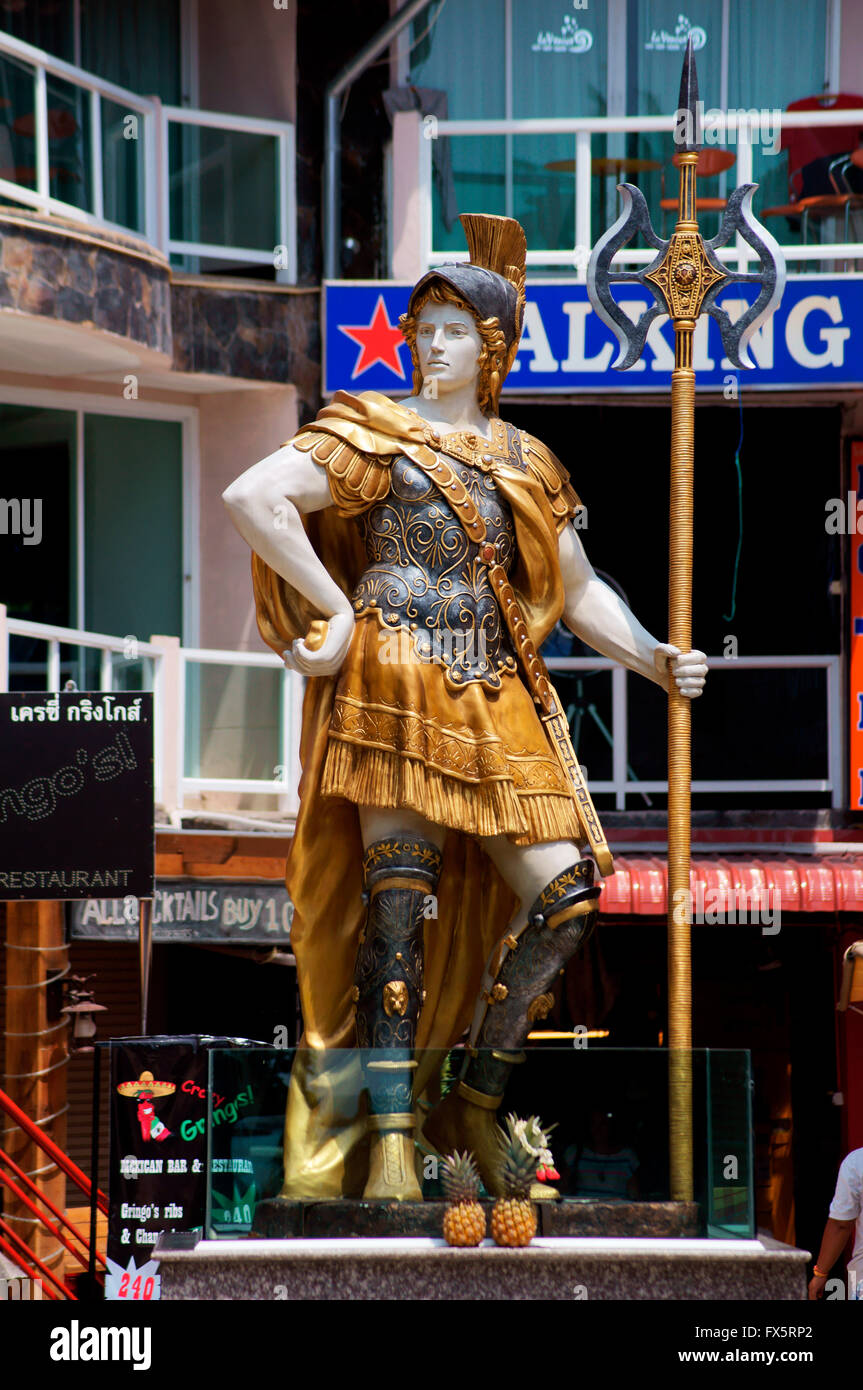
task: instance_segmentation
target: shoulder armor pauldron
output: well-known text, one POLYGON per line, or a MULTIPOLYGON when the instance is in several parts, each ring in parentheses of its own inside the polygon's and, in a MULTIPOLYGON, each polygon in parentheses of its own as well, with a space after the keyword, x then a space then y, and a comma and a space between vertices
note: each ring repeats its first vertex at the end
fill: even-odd
POLYGON ((357 515, 382 498, 389 491, 391 467, 394 455, 388 456, 368 455, 337 435, 317 429, 302 430, 291 442, 293 447, 303 452, 309 452, 312 458, 326 469, 335 506, 340 515, 350 516, 357 515))
POLYGON ((542 482, 554 515, 558 531, 574 516, 582 504, 578 495, 572 485, 567 471, 553 452, 540 439, 521 431, 520 440, 525 461, 542 482))

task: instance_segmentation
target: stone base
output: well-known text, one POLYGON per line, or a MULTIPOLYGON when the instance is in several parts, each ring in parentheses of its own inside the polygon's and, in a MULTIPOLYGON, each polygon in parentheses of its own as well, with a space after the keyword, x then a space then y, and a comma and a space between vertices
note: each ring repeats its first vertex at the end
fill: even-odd
POLYGON ((330 1300, 373 1301, 486 1300, 499 1301, 548 1300, 726 1301, 805 1301, 807 1253, 765 1238, 758 1240, 538 1237, 525 1250, 500 1249, 489 1241, 473 1250, 450 1249, 441 1238, 425 1237, 209 1240, 197 1243, 163 1234, 153 1256, 160 1261, 161 1295, 164 1300, 330 1300))
MULTIPOLYGON (((255 1212, 253 1236, 271 1239, 350 1237, 358 1238, 412 1236, 440 1237, 444 1204, 441 1200, 409 1203, 351 1200, 300 1202, 278 1198, 259 1203, 255 1212)), ((698 1203, 652 1202, 600 1202, 567 1198, 560 1201, 537 1203, 540 1236, 652 1237, 693 1237, 699 1234, 699 1212, 698 1203)), ((482 1203, 489 1215, 493 1202, 489 1200, 482 1203)))

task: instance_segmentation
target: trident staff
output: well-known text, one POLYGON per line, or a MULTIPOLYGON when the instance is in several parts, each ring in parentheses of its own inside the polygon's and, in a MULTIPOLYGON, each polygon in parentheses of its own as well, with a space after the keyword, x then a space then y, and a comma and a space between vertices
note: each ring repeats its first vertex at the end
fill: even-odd
MULTIPOLYGON (((779 305, 785 282, 785 263, 779 247, 750 211, 756 184, 739 186, 728 199, 718 236, 705 243, 698 228, 696 196, 698 86, 691 36, 684 60, 675 130, 679 169, 679 210, 676 228, 667 242, 654 233, 645 199, 634 184, 618 184, 623 203, 622 215, 596 244, 588 266, 587 291, 594 310, 620 341, 616 370, 630 369, 642 354, 650 325, 663 314, 671 318, 675 336, 675 362, 672 378, 669 589, 669 642, 684 652, 691 647, 695 375, 691 346, 698 316, 707 312, 717 321, 726 355, 735 368, 753 368, 747 347, 753 335, 779 305), (611 271, 613 256, 639 232, 658 254, 644 271, 611 271), (611 285, 636 282, 654 298, 652 304, 634 323, 612 297, 611 285), (715 254, 738 234, 758 255, 758 270, 732 273, 715 254), (734 323, 716 301, 721 291, 738 284, 759 286, 757 298, 734 323)), ((693 1200, 691 1037, 690 856, 691 785, 691 705, 670 682, 668 712, 668 914, 669 1096, 672 1199, 693 1200)))

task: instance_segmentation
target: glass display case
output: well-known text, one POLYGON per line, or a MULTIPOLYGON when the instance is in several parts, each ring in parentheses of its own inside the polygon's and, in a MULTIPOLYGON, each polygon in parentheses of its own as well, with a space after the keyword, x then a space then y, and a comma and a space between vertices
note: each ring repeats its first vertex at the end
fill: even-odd
MULTIPOLYGON (((665 1049, 609 1048, 576 1035, 567 1047, 558 1041, 529 1046, 524 1065, 515 1067, 498 1114, 538 1115, 545 1126, 554 1125, 551 1140, 561 1197, 555 1222, 558 1230, 561 1211, 586 1217, 588 1205, 600 1210, 599 1227, 579 1226, 580 1231, 624 1230, 611 1207, 627 1208, 625 1231, 638 1234, 641 1213, 644 1234, 652 1234, 656 1204, 670 1201, 668 1116, 669 1052, 665 1049)), ((209 1051, 206 1235, 212 1238, 247 1236, 256 1232, 256 1210, 281 1193, 286 1099, 296 1051, 261 1047, 223 1048, 209 1051)), ((721 1238, 750 1238, 755 1235, 750 1061, 749 1052, 697 1049, 692 1055, 694 1194, 699 1214, 687 1234, 721 1238)), ((334 1126, 345 1132, 364 1114, 363 1055, 356 1049, 316 1055, 316 1070, 334 1126)), ((463 1051, 457 1048, 442 1058, 422 1102, 431 1104, 458 1079, 463 1051)), ((424 1149, 420 1135, 417 1147, 425 1200, 442 1200, 437 1157, 424 1149)))

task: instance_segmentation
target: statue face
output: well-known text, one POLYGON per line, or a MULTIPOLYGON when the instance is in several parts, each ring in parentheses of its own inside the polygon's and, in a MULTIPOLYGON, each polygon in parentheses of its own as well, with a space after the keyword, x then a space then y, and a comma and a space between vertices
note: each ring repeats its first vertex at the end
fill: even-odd
POLYGON ((477 363, 483 345, 471 311, 460 309, 450 303, 436 304, 429 301, 422 308, 417 326, 416 345, 420 369, 425 384, 432 380, 436 382, 437 394, 443 395, 462 388, 476 381, 478 373, 477 363))

